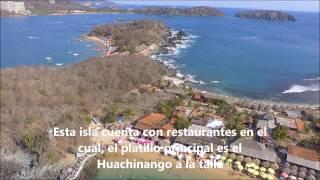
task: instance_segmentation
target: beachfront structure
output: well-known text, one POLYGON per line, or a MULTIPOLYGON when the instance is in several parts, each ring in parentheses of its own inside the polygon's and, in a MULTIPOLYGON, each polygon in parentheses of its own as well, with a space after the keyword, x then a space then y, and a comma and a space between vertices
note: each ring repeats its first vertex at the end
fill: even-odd
MULTIPOLYGON (((224 141, 216 137, 200 136, 179 136, 175 138, 175 143, 177 143, 190 146, 191 145, 208 145, 213 144, 213 146, 224 145, 224 141)), ((210 130, 210 128, 203 126, 193 124, 187 129, 190 130, 197 131, 206 130, 210 130)))
POLYGON ((0 3, 1 10, 3 10, 7 11, 11 13, 18 14, 27 14, 28 12, 25 7, 25 6, 24 2, 20 2, 8 1, 4 2, 6 1, 1 1, 0 3))
POLYGON ((288 145, 288 151, 287 158, 287 162, 301 166, 320 171, 320 161, 319 156, 315 150, 305 148, 293 145, 288 145))
POLYGON ((253 140, 243 138, 239 138, 230 144, 231 151, 232 153, 233 146, 235 146, 239 147, 240 143, 241 145, 241 152, 234 152, 234 153, 262 160, 272 162, 276 162, 277 158, 278 158, 274 150, 270 148, 267 148, 266 145, 253 140))
POLYGON ((297 132, 300 132, 304 130, 304 122, 302 120, 298 119, 292 119, 280 116, 277 116, 276 119, 276 124, 282 126, 289 128, 289 130, 297 132))
POLYGON ((223 127, 224 127, 224 118, 219 116, 214 115, 210 115, 205 117, 199 117, 198 115, 194 115, 196 116, 192 118, 191 123, 192 124, 202 126, 204 126, 211 129, 219 129, 223 127))
POLYGON ((165 123, 166 125, 166 119, 167 119, 165 115, 160 113, 156 113, 152 112, 138 119, 135 125, 134 126, 135 129, 142 130, 160 129, 165 123))
POLYGON ((174 119, 170 120, 168 120, 166 116, 164 114, 152 112, 140 118, 135 122, 133 127, 141 131, 148 130, 162 130, 164 134, 163 138, 164 137, 166 137, 166 131, 173 129, 174 129, 174 119))

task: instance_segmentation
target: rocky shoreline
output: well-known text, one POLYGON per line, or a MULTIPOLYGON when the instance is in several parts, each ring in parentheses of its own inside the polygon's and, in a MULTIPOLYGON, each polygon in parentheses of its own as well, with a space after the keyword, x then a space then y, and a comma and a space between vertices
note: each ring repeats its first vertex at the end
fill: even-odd
MULTIPOLYGON (((160 46, 159 50, 151 55, 150 57, 164 65, 168 70, 170 76, 178 79, 186 83, 187 85, 204 84, 204 82, 200 80, 199 81, 192 79, 189 74, 185 75, 176 70, 174 66, 168 59, 163 56, 176 53, 174 51, 182 45, 185 44, 188 39, 189 35, 185 31, 181 30, 176 31, 174 30, 170 30, 169 36, 168 36, 164 45, 160 46)), ((200 92, 207 94, 218 99, 223 99, 231 103, 234 103, 240 106, 251 108, 254 110, 259 110, 254 107, 267 107, 267 109, 271 108, 277 111, 294 110, 299 110, 303 111, 310 108, 314 109, 315 108, 319 108, 319 105, 308 104, 298 103, 280 102, 265 100, 247 98, 243 98, 209 92, 203 91, 199 89, 194 89, 195 91, 200 92)))

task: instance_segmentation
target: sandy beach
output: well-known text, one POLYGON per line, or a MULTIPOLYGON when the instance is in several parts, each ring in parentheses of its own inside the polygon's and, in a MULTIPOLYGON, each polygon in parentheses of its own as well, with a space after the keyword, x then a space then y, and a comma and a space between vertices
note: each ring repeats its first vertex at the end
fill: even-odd
POLYGON ((105 45, 104 46, 105 43, 103 39, 102 41, 102 39, 95 36, 85 36, 87 35, 83 36, 84 39, 90 41, 94 42, 100 47, 104 47, 105 45))
MULTIPOLYGON (((122 179, 128 179, 132 178, 143 179, 151 179, 149 178, 156 179, 212 179, 214 176, 214 179, 250 179, 249 177, 242 174, 236 171, 234 171, 229 167, 225 167, 223 168, 201 169, 197 167, 193 169, 188 169, 184 168, 180 169, 172 168, 168 170, 161 172, 155 169, 98 169, 98 172, 94 179, 115 179, 113 178, 122 179)), ((127 153, 123 156, 119 153, 105 153, 103 158, 107 161, 121 162, 127 159, 130 160, 136 159, 138 161, 165 161, 174 163, 178 161, 172 157, 163 155, 158 153, 127 153)))

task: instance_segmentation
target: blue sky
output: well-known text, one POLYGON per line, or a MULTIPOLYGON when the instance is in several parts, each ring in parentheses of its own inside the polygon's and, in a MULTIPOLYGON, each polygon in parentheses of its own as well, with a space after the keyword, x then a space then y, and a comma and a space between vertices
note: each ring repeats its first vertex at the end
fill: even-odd
POLYGON ((224 7, 237 8, 260 9, 280 10, 295 11, 300 11, 319 12, 319 0, 312 0, 314 1, 306 0, 263 0, 226 0, 222 1, 217 0, 213 1, 191 0, 135 0, 114 0, 112 1, 124 4, 143 5, 169 5, 176 6, 174 5, 194 6, 203 6, 224 7))

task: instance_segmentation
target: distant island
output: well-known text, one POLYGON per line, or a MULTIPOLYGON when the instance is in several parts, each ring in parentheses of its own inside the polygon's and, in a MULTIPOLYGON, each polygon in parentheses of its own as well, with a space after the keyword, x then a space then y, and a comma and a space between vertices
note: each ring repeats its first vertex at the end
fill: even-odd
POLYGON ((215 8, 211 7, 199 6, 200 7, 182 8, 176 8, 158 7, 149 7, 133 11, 136 13, 149 14, 168 15, 175 15, 194 16, 224 16, 224 13, 221 11, 215 8))
POLYGON ((293 16, 285 12, 272 10, 249 10, 247 11, 242 11, 235 14, 235 17, 243 18, 256 19, 260 19, 272 21, 286 22, 289 21, 296 21, 296 18, 293 16))

